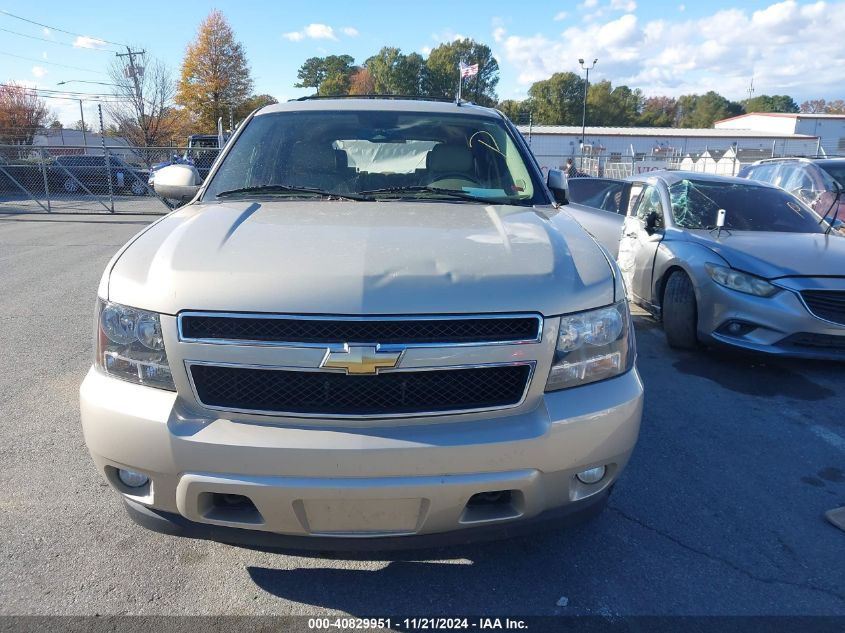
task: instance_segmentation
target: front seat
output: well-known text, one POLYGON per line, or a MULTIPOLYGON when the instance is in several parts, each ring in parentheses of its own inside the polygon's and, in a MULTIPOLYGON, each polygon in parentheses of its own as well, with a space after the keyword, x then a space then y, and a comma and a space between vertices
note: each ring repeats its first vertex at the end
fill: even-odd
POLYGON ((338 158, 336 152, 331 146, 313 145, 299 140, 293 145, 289 159, 288 185, 315 188, 327 191, 336 191, 340 185, 343 177, 338 169, 338 158))
POLYGON ((476 184, 477 180, 474 175, 474 165, 472 152, 468 147, 460 145, 439 144, 434 146, 427 156, 426 163, 428 174, 428 184, 439 187, 457 189, 468 184, 476 184))

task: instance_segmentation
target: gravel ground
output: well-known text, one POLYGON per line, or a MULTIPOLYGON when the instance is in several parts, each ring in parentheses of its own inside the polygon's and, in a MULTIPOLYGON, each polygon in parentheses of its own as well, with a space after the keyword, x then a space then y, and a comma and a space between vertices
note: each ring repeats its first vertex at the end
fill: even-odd
POLYGON ((92 315, 97 282, 109 257, 152 218, 145 216, 0 214, 0 517, 0 614, 346 614, 616 615, 845 614, 845 534, 823 521, 823 511, 845 504, 845 364, 774 361, 709 352, 681 353, 669 350, 659 326, 645 316, 636 316, 641 372, 648 393, 640 443, 604 514, 586 525, 504 542, 402 554, 354 556, 281 555, 161 535, 139 528, 128 519, 118 497, 100 479, 85 449, 79 422, 77 389, 91 361, 92 315))

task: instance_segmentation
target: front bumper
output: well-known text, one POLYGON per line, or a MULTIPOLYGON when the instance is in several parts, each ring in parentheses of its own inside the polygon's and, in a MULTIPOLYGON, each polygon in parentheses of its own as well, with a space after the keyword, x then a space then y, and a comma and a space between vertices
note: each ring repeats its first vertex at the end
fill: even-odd
POLYGON ((442 418, 420 419, 411 424, 393 425, 378 420, 365 427, 322 426, 294 427, 267 422, 234 421, 190 407, 174 393, 122 382, 92 369, 81 386, 81 412, 85 439, 94 461, 109 483, 130 503, 135 518, 150 528, 165 523, 182 526, 181 533, 238 542, 227 528, 294 537, 322 537, 341 545, 344 541, 365 539, 394 540, 411 545, 412 537, 460 532, 469 538, 477 529, 516 526, 553 510, 565 516, 597 509, 627 463, 637 438, 642 411, 643 388, 636 370, 612 380, 544 395, 536 407, 512 415, 446 422, 442 418), (151 483, 140 489, 128 489, 116 478, 119 467, 147 473, 151 483), (608 474, 597 484, 583 484, 575 476, 578 472, 604 464, 608 474), (249 509, 225 508, 216 503, 224 495, 241 495, 254 504, 249 509), (475 494, 503 491, 500 502, 470 503, 475 494))
POLYGON ((825 360, 845 360, 845 326, 830 322, 817 317, 810 312, 800 297, 800 290, 807 289, 845 290, 845 279, 828 278, 824 279, 797 278, 780 280, 776 282, 783 289, 771 298, 758 297, 727 289, 706 278, 700 281, 698 288, 699 319, 698 324, 699 338, 706 343, 731 347, 779 356, 825 360), (731 321, 754 327, 750 331, 739 334, 731 334, 726 327, 731 321))

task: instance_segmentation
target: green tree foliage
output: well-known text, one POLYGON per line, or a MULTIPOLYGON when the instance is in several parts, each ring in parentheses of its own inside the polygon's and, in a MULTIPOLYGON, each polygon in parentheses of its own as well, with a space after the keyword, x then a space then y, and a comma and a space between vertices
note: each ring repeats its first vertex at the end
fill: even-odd
POLYGON ((789 95, 760 95, 741 102, 746 112, 750 113, 754 112, 775 113, 795 113, 799 112, 799 106, 789 95))
POLYGON ((278 103, 277 99, 270 95, 264 94, 259 95, 252 95, 234 110, 234 118, 236 122, 243 120, 245 118, 253 111, 264 106, 278 103))
POLYGON ((299 88, 315 88, 319 96, 343 95, 348 94, 352 77, 358 69, 354 65, 354 58, 348 55, 331 55, 326 57, 313 57, 306 60, 299 69, 297 75, 299 82, 294 85, 299 88))
POLYGON ((384 47, 375 55, 367 60, 364 65, 372 80, 372 92, 376 94, 417 95, 422 94, 425 71, 425 60, 418 53, 403 54, 399 48, 391 47, 384 47))
POLYGON ((536 82, 528 90, 529 97, 527 107, 534 113, 534 123, 548 125, 577 125, 581 123, 585 80, 573 72, 554 73, 549 79, 536 82))
POLYGON ((426 70, 423 91, 425 95, 452 98, 456 96, 459 77, 459 63, 466 65, 478 64, 479 70, 477 75, 464 79, 462 92, 463 98, 487 106, 493 106, 497 101, 495 89, 499 79, 499 65, 488 46, 468 38, 442 44, 432 50, 426 61, 426 70))
POLYGON ((643 98, 640 90, 632 90, 627 86, 622 85, 614 88, 610 81, 605 80, 590 85, 588 89, 587 110, 587 124, 598 126, 626 126, 633 125, 638 122, 640 108, 643 98))
POLYGON ((530 108, 531 104, 528 100, 518 101, 520 100, 504 100, 497 105, 497 108, 515 124, 521 125, 533 122, 533 119, 530 108))
POLYGON ((718 120, 738 115, 744 112, 742 105, 728 100, 714 91, 710 91, 702 95, 683 95, 678 100, 678 104, 680 116, 679 127, 688 128, 710 128, 718 120))

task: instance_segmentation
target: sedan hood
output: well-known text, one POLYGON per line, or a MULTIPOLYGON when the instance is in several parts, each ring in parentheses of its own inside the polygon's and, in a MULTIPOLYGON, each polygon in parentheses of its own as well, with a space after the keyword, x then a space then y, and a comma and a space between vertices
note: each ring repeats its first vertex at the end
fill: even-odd
POLYGON ((507 312, 538 312, 548 315, 579 311, 614 302, 614 278, 607 258, 592 238, 569 216, 552 209, 430 201, 414 202, 395 201, 369 202, 272 200, 189 205, 158 222, 139 235, 114 262, 108 281, 109 300, 168 314, 189 310, 329 314, 428 314, 507 312))
POLYGON ((687 231, 687 236, 691 241, 704 245, 725 259, 733 267, 769 279, 794 276, 845 276, 845 238, 835 234, 732 231, 723 231, 719 238, 715 232, 701 231, 687 231))

